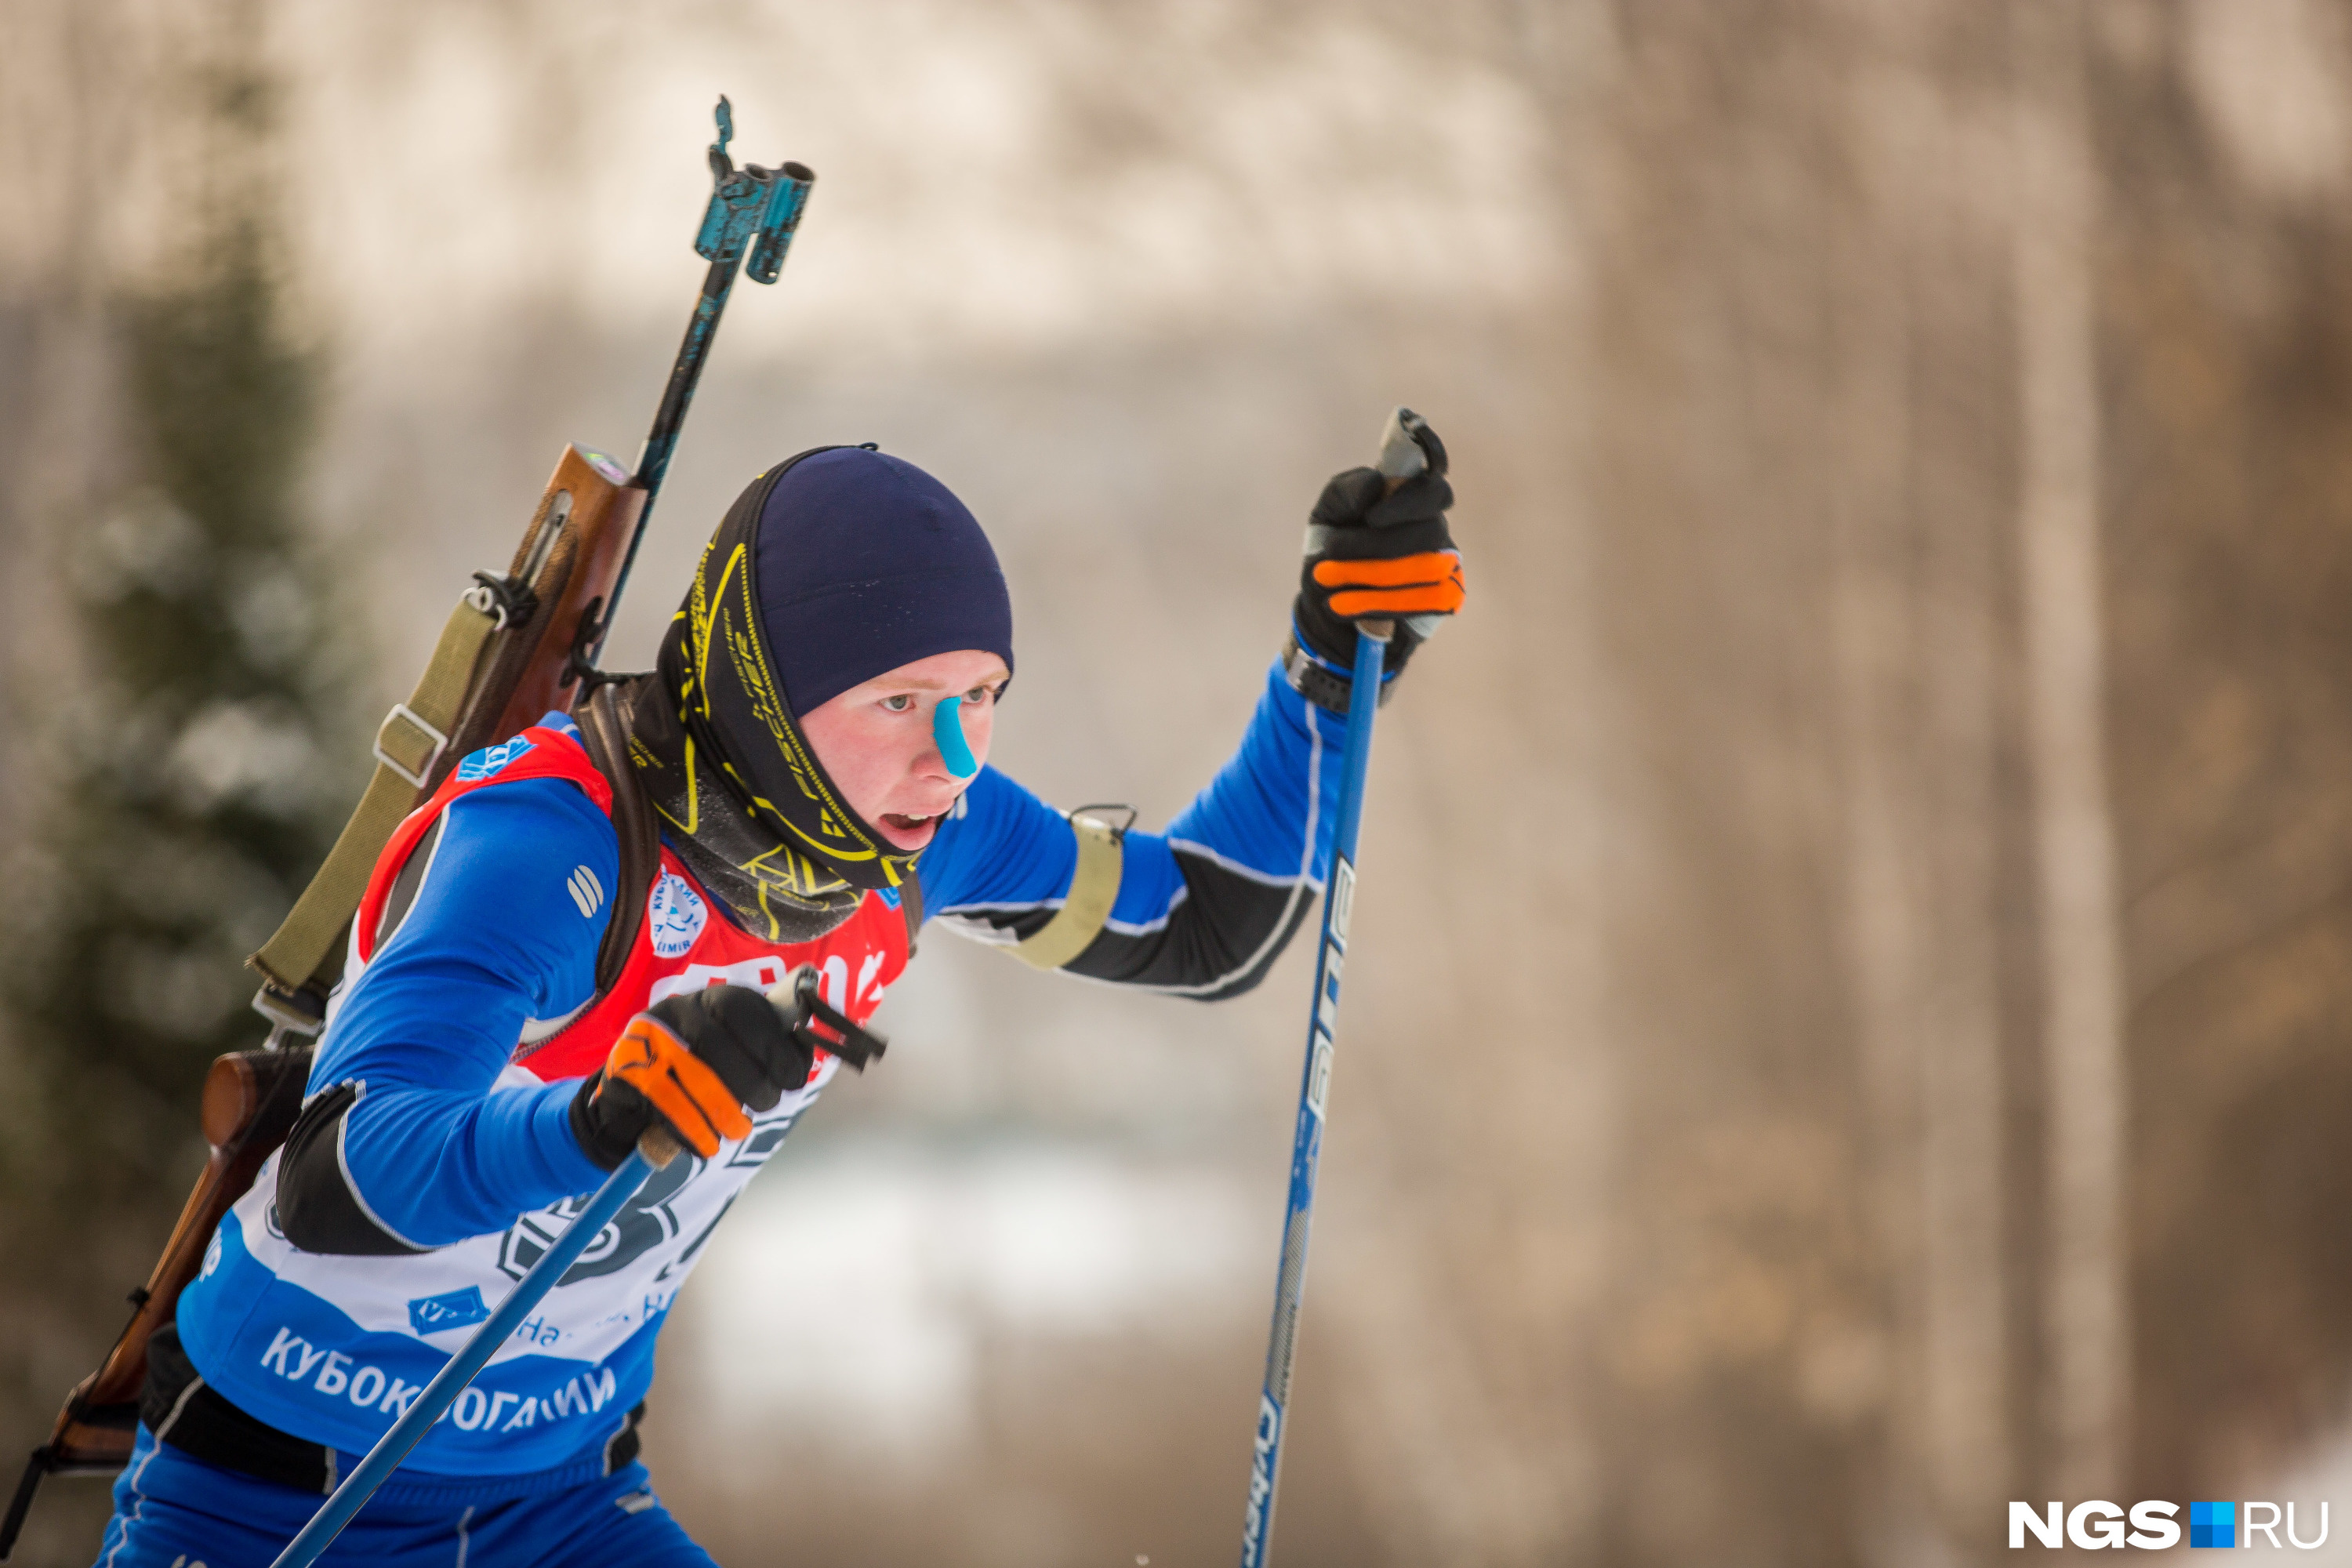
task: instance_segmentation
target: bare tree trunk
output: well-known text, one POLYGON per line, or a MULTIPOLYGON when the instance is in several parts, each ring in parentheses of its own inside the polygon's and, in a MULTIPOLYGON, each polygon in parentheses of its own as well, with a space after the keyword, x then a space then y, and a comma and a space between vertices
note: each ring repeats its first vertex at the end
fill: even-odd
POLYGON ((2105 767, 2101 600, 2097 524, 2099 429, 2089 246, 2096 195, 2091 168, 2079 12, 2061 0, 2023 0, 2012 9, 2019 181, 2014 253, 2022 430, 2020 517, 2029 725, 2045 1003, 2050 1252, 2045 1308, 2051 1376, 2052 1489, 2067 1498, 2108 1497, 2124 1479, 2130 1364, 2123 1195, 2126 1085, 2122 1054, 2115 848, 2105 767))
POLYGON ((2009 1489, 2012 1468, 2009 1443, 2007 1288, 2004 1268, 2002 1094, 1993 885, 1995 705, 1992 677, 1993 608, 1990 562, 1979 531, 1930 521, 1921 595, 1922 709, 1927 723, 1918 759, 1923 816, 1916 827, 1933 880, 1933 965, 1919 976, 1917 1082, 1921 1104, 1917 1219, 1923 1240, 1921 1376, 1928 1485, 1944 1533, 1963 1544, 1980 1542, 2009 1489))
POLYGON ((1975 359, 1975 294, 1966 272, 1982 243, 1948 171, 1963 166, 1955 105, 1920 61, 1920 40, 1900 5, 1875 16, 1879 65, 1853 88, 1852 145, 1870 150, 1860 163, 1863 206, 1845 278, 1835 465, 1838 654, 1844 774, 1849 951, 1864 1082, 1868 1086, 1875 1215, 1892 1373, 1879 1502, 1896 1544, 1923 1533, 1968 1543, 2004 1493, 2011 1468, 2003 1371, 2009 1363, 2002 1244, 2001 1107, 1992 873, 1995 704, 1990 514, 1937 452, 1955 444, 1954 409, 1921 400, 1921 364, 1938 366, 1945 380, 1975 359))
POLYGON ((115 5, 26 4, 0 9, 0 548, 10 567, 0 582, 0 641, 10 679, 0 683, 0 846, 19 844, 27 829, 26 807, 44 784, 27 739, 34 733, 33 693, 61 689, 72 677, 55 587, 56 518, 87 507, 112 455, 112 421, 100 284, 107 239, 96 192, 132 132, 123 19, 115 5))
MULTIPOLYGON (((1834 575, 1832 586, 1842 803, 1844 951, 1865 1120, 1862 1132, 1871 1191, 1866 1200, 1878 1262, 1877 1292, 1885 1372, 1878 1429, 1884 1440, 1870 1503, 1882 1512, 1880 1530, 1906 1541, 1921 1528, 1921 1474, 1929 1426, 1925 1401, 1912 1396, 1921 1373, 1919 1325, 1926 1310, 1921 1225, 1921 989, 1932 946, 1924 903, 1916 783, 1912 629, 1916 608, 1909 575, 1905 500, 1912 441, 1906 390, 1912 353, 1903 223, 1862 221, 1832 252, 1847 260, 1832 421, 1839 443, 1831 457, 1834 575)), ((1903 124, 1871 124, 1872 143, 1887 163, 1902 163, 1909 115, 1903 124)), ((1862 93, 1881 111, 1903 101, 1900 93, 1862 93)))

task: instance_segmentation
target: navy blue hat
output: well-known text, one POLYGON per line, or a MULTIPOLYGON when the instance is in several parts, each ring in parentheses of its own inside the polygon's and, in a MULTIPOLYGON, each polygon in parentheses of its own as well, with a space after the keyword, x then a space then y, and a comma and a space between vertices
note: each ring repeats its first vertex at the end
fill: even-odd
POLYGON ((1006 582, 984 532, 969 510, 940 480, 900 458, 861 447, 838 447, 801 458, 775 480, 759 517, 752 561, 762 627, 795 719, 864 681, 919 658, 968 648, 995 653, 1013 668, 1012 613, 1006 582))

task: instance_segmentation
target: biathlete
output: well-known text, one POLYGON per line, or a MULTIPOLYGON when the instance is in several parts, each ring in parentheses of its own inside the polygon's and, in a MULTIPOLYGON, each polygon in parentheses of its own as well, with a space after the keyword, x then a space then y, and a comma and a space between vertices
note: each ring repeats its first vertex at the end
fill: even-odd
POLYGON ((1170 994, 1217 1000, 1253 987, 1307 916, 1324 879, 1357 617, 1399 617, 1391 670, 1463 599, 1442 447, 1425 437, 1431 470, 1390 493, 1369 468, 1335 477, 1314 509, 1291 632, 1234 756, 1160 835, 1071 819, 986 764, 996 710, 1014 672, 1012 603, 981 525, 941 482, 870 447, 819 447, 761 474, 719 524, 651 672, 616 689, 627 754, 601 767, 564 714, 467 757, 393 838, 373 871, 294 1131, 221 1225, 175 1321, 152 1341, 141 1428, 98 1559, 102 1568, 265 1568, 647 1130, 663 1123, 688 1152, 654 1175, 331 1548, 325 1560, 445 1565, 709 1563, 660 1502, 635 1455, 658 1330, 720 1216, 839 1068, 822 1036, 762 994, 800 965, 814 966, 824 1001, 861 1026, 907 965, 925 918, 1047 967, 1170 994), (624 887, 615 793, 633 790, 658 814, 659 856, 648 886, 624 887), (599 992, 597 952, 617 902, 645 908, 618 979, 599 992))

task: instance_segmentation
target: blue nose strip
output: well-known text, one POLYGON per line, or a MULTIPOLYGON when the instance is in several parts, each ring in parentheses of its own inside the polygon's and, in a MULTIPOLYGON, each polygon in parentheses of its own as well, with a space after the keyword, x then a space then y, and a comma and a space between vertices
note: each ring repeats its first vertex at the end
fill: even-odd
POLYGON ((981 767, 968 745, 960 716, 961 697, 950 697, 940 701, 934 709, 934 735, 943 762, 950 773, 959 780, 968 779, 976 774, 981 767))

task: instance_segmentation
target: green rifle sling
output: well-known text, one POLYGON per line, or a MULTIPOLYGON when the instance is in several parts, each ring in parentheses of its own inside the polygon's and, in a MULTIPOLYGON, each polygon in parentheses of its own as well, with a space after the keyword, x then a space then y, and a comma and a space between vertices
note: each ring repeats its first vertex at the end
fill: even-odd
POLYGON ((274 985, 290 994, 306 989, 323 1000, 342 967, 341 940, 384 845, 411 809, 446 745, 484 647, 500 620, 467 596, 454 608, 424 673, 405 703, 395 705, 379 728, 373 751, 378 763, 365 793, 324 861, 278 931, 247 962, 274 985))

